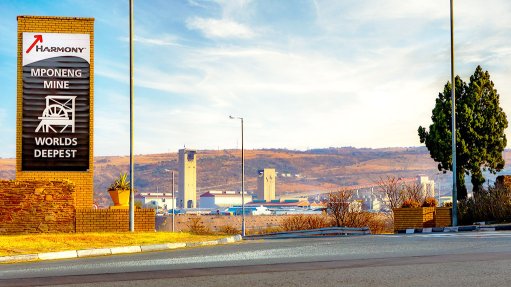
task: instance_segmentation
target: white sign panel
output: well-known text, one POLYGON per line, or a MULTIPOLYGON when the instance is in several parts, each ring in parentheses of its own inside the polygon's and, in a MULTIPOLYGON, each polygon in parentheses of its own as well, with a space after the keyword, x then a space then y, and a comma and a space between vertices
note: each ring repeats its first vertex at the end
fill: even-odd
POLYGON ((81 58, 90 63, 90 39, 89 34, 75 34, 53 33, 35 33, 23 32, 23 50, 22 65, 24 66, 44 59, 62 56, 73 56, 81 58))

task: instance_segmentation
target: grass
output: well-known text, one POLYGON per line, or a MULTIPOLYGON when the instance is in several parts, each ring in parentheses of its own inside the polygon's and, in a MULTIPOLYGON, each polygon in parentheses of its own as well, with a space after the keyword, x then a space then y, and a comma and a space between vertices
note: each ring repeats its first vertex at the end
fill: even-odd
POLYGON ((141 232, 131 233, 127 232, 115 233, 106 232, 104 233, 77 233, 39 234, 15 235, 4 235, 0 236, 0 256, 43 253, 44 252, 54 252, 58 251, 116 247, 120 246, 143 245, 166 243, 189 242, 193 242, 214 240, 225 237, 220 235, 197 235, 181 232, 177 233, 165 232, 141 232))

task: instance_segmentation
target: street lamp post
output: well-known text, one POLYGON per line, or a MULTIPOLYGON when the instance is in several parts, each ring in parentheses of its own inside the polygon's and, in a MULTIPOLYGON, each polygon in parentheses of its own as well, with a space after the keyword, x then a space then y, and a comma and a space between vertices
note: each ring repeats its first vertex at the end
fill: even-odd
POLYGON ((156 196, 156 216, 158 216, 159 208, 159 188, 157 185, 156 196))
POLYGON ((242 236, 245 236, 245 213, 244 202, 245 204, 244 195, 244 131, 243 127, 244 125, 244 121, 242 117, 237 117, 229 116, 230 119, 237 119, 241 120, 241 170, 242 168, 241 175, 241 186, 242 206, 242 232, 242 236))
POLYGON ((450 24, 451 54, 451 82, 452 88, 451 88, 452 118, 452 169, 453 173, 452 202, 452 226, 457 226, 457 190, 457 185, 456 156, 456 125, 455 102, 455 87, 454 64, 454 26, 453 3, 454 0, 450 0, 450 24))
POLYGON ((134 216, 135 218, 134 195, 135 192, 134 187, 134 133, 134 125, 133 127, 134 119, 134 81, 133 56, 134 52, 133 49, 133 45, 134 9, 134 0, 130 0, 129 5, 129 12, 130 16, 129 21, 130 29, 129 27, 130 51, 130 115, 130 188, 129 211, 129 228, 130 232, 135 232, 134 216))
POLYGON ((174 171, 172 171, 172 196, 173 200, 172 211, 172 232, 175 232, 175 209, 176 205, 175 194, 174 175, 174 171))
POLYGON ((170 170, 166 169, 164 170, 168 172, 170 171, 172 174, 172 183, 171 181, 172 187, 172 225, 172 232, 175 232, 175 214, 176 202, 175 195, 174 172, 175 174, 174 170, 170 170))

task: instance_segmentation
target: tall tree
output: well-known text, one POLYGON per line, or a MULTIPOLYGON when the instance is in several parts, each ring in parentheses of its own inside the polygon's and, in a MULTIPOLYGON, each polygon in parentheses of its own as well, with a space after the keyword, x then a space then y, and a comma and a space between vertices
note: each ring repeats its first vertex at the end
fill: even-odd
MULTIPOLYGON (((457 180, 458 200, 466 198, 467 192, 464 182, 465 175, 471 175, 471 181, 475 192, 480 190, 485 180, 481 171, 488 170, 493 173, 501 170, 504 166, 504 160, 501 154, 508 143, 504 131, 508 125, 506 115, 500 106, 498 94, 488 72, 478 66, 470 79, 470 84, 464 83, 458 75, 455 79, 456 87, 455 93, 456 103, 456 118, 457 180)), ((435 106, 432 112, 432 123, 427 131, 422 125, 418 129, 421 144, 425 143, 433 159, 438 162, 438 169, 442 171, 452 170, 451 135, 451 83, 446 83, 443 93, 439 93, 435 106)))

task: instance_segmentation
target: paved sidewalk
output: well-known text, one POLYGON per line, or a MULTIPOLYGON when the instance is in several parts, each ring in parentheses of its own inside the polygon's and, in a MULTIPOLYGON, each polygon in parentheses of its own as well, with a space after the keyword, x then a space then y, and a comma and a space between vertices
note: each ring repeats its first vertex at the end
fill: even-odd
POLYGON ((0 256, 0 263, 15 263, 40 260, 51 260, 62 259, 79 258, 97 256, 102 256, 120 254, 135 253, 170 250, 174 249, 190 247, 208 246, 232 243, 243 240, 240 234, 234 236, 210 241, 179 243, 168 243, 151 245, 129 246, 96 249, 74 250, 33 254, 6 256, 0 256))

